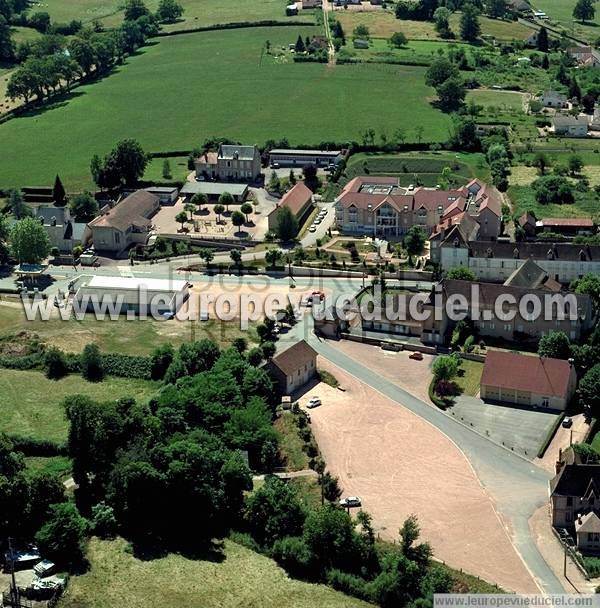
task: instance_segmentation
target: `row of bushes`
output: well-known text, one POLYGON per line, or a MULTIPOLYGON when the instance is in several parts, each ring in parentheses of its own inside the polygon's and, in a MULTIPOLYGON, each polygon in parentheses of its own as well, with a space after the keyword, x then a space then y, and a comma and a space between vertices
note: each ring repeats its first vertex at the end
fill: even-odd
MULTIPOLYGON (((137 378, 147 380, 151 379, 151 357, 130 355, 115 353, 102 353, 100 357, 102 368, 105 374, 115 376, 127 378, 137 378)), ((18 357, 0 357, 0 367, 8 369, 21 370, 44 369, 46 365, 45 353, 41 352, 18 357)), ((82 369, 81 361, 82 355, 73 353, 63 353, 65 373, 80 373, 82 369)))
POLYGON ((42 457, 67 456, 67 449, 65 443, 44 439, 35 438, 28 436, 23 436, 16 434, 10 434, 9 438, 13 445, 15 451, 23 453, 26 457, 42 457))
POLYGON ((298 20, 289 20, 285 21, 273 20, 261 20, 263 21, 250 22, 246 21, 242 22, 235 22, 223 24, 217 24, 192 28, 173 31, 161 31, 154 37, 164 37, 210 31, 211 31, 264 27, 279 26, 315 26, 313 22, 298 20))

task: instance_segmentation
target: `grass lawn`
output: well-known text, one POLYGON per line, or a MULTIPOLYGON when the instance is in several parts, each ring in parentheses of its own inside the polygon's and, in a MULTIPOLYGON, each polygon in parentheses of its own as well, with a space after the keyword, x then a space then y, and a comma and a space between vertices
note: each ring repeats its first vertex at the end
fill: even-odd
POLYGON ((365 25, 369 28, 370 36, 388 39, 394 32, 402 32, 408 38, 412 40, 439 40, 439 36, 435 30, 433 22, 402 20, 396 19, 392 10, 363 11, 338 9, 333 12, 333 16, 342 24, 348 40, 347 44, 351 47, 351 32, 359 25, 365 25))
POLYGON ((110 378, 98 383, 90 383, 82 379, 81 375, 70 375, 58 381, 48 380, 41 371, 23 371, 3 369, 0 374, 0 431, 46 439, 62 441, 66 439, 67 424, 64 418, 61 403, 65 397, 75 394, 81 394, 100 401, 113 400, 123 397, 133 397, 143 400, 153 394, 157 388, 156 383, 136 379, 110 378))
POLYGON ((92 342, 97 343, 102 351, 136 355, 150 354, 158 345, 170 343, 177 347, 183 342, 208 338, 225 347, 230 345, 238 336, 244 336, 251 342, 256 340, 256 335, 252 328, 243 332, 235 322, 221 322, 215 319, 200 323, 182 322, 175 321, 166 323, 149 319, 130 321, 121 318, 117 321, 98 321, 88 314, 83 321, 73 320, 63 321, 56 317, 46 322, 38 321, 31 322, 27 321, 21 309, 0 305, 0 336, 13 334, 22 330, 36 333, 42 341, 70 352, 80 352, 87 343, 92 342))
POLYGON ((11 35, 13 42, 17 45, 27 42, 32 42, 40 38, 42 34, 33 28, 25 27, 17 26, 19 27, 11 27, 11 35))
POLYGON ((291 412, 285 410, 275 422, 275 428, 281 434, 280 449, 280 454, 288 470, 293 471, 303 470, 308 468, 308 457, 303 449, 304 442, 299 435, 298 428, 296 423, 297 417, 291 412))
POLYGON ((112 75, 99 82, 77 88, 69 99, 0 125, 0 165, 2 169, 0 188, 30 184, 51 184, 58 172, 68 191, 90 187, 89 161, 94 154, 105 155, 119 139, 136 138, 148 152, 191 149, 208 137, 216 135, 253 143, 286 137, 292 145, 316 145, 323 140, 347 142, 371 127, 379 134, 405 127, 408 141, 416 141, 415 125, 423 126, 423 141, 446 141, 450 118, 429 105, 435 93, 424 84, 424 68, 407 66, 367 65, 330 67, 322 64, 293 64, 285 56, 279 61, 270 56, 261 57, 264 43, 269 38, 274 49, 320 30, 316 28, 271 27, 173 36, 145 48, 112 75))
POLYGON ((484 179, 488 176, 483 155, 476 153, 464 153, 452 154, 444 152, 435 153, 419 152, 390 155, 386 154, 368 154, 362 153, 352 156, 345 171, 344 180, 348 181, 356 176, 365 174, 376 175, 398 175, 401 185, 407 185, 414 184, 417 177, 425 186, 435 186, 439 181, 442 170, 447 166, 451 167, 453 174, 453 179, 460 185, 475 177, 484 179))
POLYGON ((69 458, 62 456, 57 456, 53 457, 29 457, 25 458, 25 463, 29 472, 34 473, 40 471, 57 475, 63 479, 68 479, 71 475, 72 468, 69 458))
MULTIPOLYGON (((480 15, 479 19, 481 27, 481 34, 484 36, 491 36, 499 40, 503 40, 524 39, 533 32, 532 28, 526 26, 517 22, 493 19, 480 15)), ((450 26, 453 32, 458 36, 460 35, 460 13, 453 13, 450 18, 450 26)))
MULTIPOLYGON (((163 26, 165 30, 172 31, 232 22, 248 21, 252 22, 273 19, 284 21, 288 19, 285 15, 285 6, 277 0, 240 0, 234 3, 225 3, 218 0, 179 0, 185 11, 178 23, 163 26)), ((121 24, 124 16, 124 3, 119 0, 48 0, 43 9, 49 13, 53 21, 62 22, 67 22, 74 18, 87 23, 98 20, 108 27, 113 27, 121 24)), ((151 11, 155 11, 159 4, 159 0, 146 0, 145 4, 151 11)), ((304 14, 292 19, 299 19, 313 21, 314 16, 304 14)))
POLYGON ((146 168, 143 178, 146 181, 157 183, 166 182, 170 183, 176 181, 181 182, 185 181, 190 171, 187 166, 187 157, 177 156, 178 157, 158 158, 151 159, 146 168), (163 177, 163 167, 165 160, 169 161, 171 172, 171 177, 167 178, 163 177))
POLYGON ((483 363, 467 360, 462 360, 461 368, 464 373, 456 378, 456 382, 462 390, 462 394, 474 396, 480 391, 480 383, 484 365, 483 363))
POLYGON ((523 105, 524 95, 516 92, 502 91, 483 89, 468 91, 466 99, 467 103, 473 100, 476 104, 484 106, 484 108, 494 107, 508 110, 523 111, 523 105))
POLYGON ((513 204, 513 215, 519 216, 526 211, 532 211, 537 218, 558 217, 563 217, 567 218, 572 217, 597 218, 599 206, 598 201, 593 192, 584 193, 574 192, 575 196, 575 203, 561 205, 555 204, 543 205, 538 203, 535 198, 532 188, 528 186, 515 186, 509 187, 508 194, 513 204))
POLYGON ((224 541, 223 552, 213 553, 204 560, 191 560, 174 553, 164 558, 148 561, 139 560, 126 551, 126 544, 124 540, 104 541, 94 539, 90 542, 88 555, 92 569, 84 575, 71 577, 65 596, 58 604, 59 608, 111 608, 123 604, 130 608, 147 608, 154 605, 163 608, 257 608, 261 607, 294 608, 366 608, 371 605, 349 597, 323 585, 312 584, 292 579, 273 561, 229 540, 224 541))
POLYGON ((596 10, 596 17, 594 21, 583 24, 574 21, 572 16, 573 10, 577 0, 535 0, 535 9, 546 12, 549 18, 548 24, 564 28, 571 34, 588 41, 593 42, 600 36, 599 28, 600 22, 600 14, 596 10))

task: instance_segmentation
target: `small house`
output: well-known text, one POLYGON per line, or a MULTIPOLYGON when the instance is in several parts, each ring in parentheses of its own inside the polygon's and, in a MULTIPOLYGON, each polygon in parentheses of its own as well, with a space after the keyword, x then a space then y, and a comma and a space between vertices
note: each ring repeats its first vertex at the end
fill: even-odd
POLYGON ((588 128, 588 124, 587 120, 581 117, 562 115, 557 115, 552 118, 552 129, 557 136, 581 138, 587 137, 588 128))
POLYGON ((540 103, 545 107, 560 108, 568 108, 568 100, 566 95, 553 90, 549 90, 544 92, 539 99, 540 103))
POLYGON ((284 394, 289 395, 301 388, 317 375, 317 353, 305 340, 301 340, 273 357, 265 366, 266 369, 279 387, 280 391, 284 394))
POLYGON ((353 41, 353 47, 356 49, 368 49, 369 47, 369 43, 367 40, 361 39, 356 39, 354 40, 353 41))

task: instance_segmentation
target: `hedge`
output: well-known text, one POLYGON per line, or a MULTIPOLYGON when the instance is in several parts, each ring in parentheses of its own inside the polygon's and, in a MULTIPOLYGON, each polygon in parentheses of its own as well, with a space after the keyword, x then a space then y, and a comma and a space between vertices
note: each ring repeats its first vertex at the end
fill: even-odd
POLYGON ((8 369, 21 370, 21 371, 39 368, 43 367, 43 360, 44 356, 42 352, 32 354, 18 357, 10 357, 4 356, 0 357, 0 367, 8 369))
POLYGON ((224 24, 217 24, 173 31, 160 31, 155 37, 159 38, 172 36, 202 32, 224 30, 252 28, 278 26, 315 26, 314 22, 295 20, 280 21, 278 20, 264 20, 255 22, 235 22, 224 24))
POLYGON ((45 439, 41 439, 15 434, 9 434, 8 437, 13 444, 15 451, 22 452, 25 456, 32 457, 43 457, 62 456, 67 455, 67 449, 64 443, 45 439))

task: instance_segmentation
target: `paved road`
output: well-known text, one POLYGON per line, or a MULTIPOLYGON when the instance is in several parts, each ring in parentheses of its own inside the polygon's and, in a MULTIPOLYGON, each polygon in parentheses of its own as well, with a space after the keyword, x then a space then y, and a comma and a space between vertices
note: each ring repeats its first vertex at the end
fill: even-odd
POLYGON ((336 350, 332 343, 320 340, 309 334, 308 341, 323 356, 391 399, 402 405, 432 424, 456 443, 469 460, 483 485, 493 498, 497 509, 512 526, 512 536, 514 544, 525 563, 544 591, 550 593, 564 593, 562 585, 541 556, 529 530, 528 520, 537 508, 547 502, 550 474, 512 453, 494 444, 484 437, 472 431, 441 411, 432 407, 336 350))

